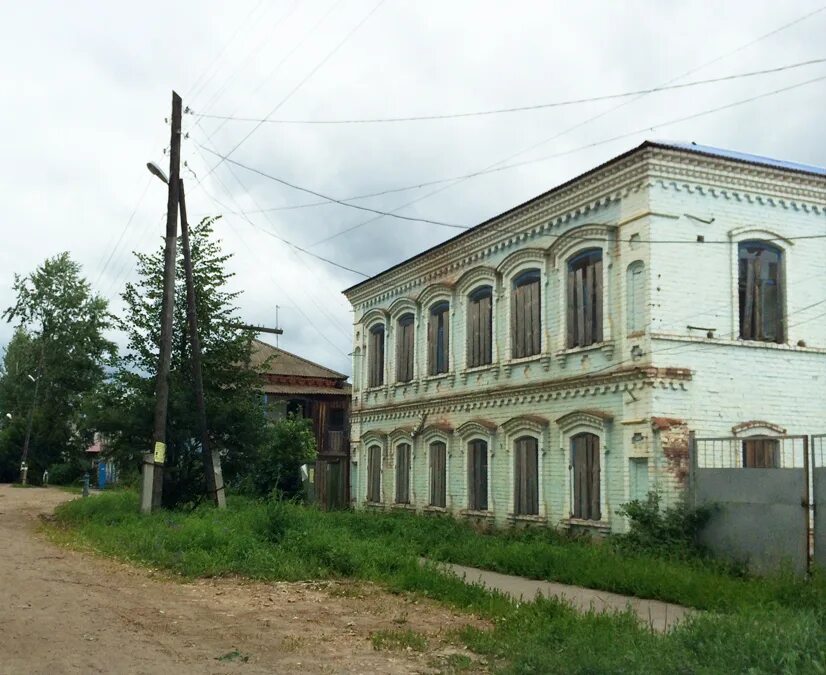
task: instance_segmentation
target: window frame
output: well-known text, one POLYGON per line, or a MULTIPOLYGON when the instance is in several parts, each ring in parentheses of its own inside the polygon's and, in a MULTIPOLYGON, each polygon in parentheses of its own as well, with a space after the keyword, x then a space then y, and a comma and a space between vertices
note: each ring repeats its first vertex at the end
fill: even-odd
MULTIPOLYGON (((786 340, 785 255, 785 250, 773 243, 760 239, 744 239, 736 242, 736 270, 737 322, 739 339, 749 341, 783 344, 786 340), (775 336, 770 336, 765 333, 766 325, 761 321, 766 306, 762 291, 766 283, 775 285, 775 336), (754 276, 754 263, 762 253, 772 254, 776 256, 774 278, 762 279, 764 267, 761 260, 759 277, 754 276), (760 251, 753 257, 748 256, 755 250, 760 251)), ((766 265, 770 268, 772 261, 768 260, 766 265)))
POLYGON ((450 371, 450 344, 451 322, 450 318, 451 304, 449 300, 437 300, 428 308, 428 375, 433 376, 443 375, 450 371))
POLYGON ((446 441, 440 438, 429 440, 427 447, 428 463, 428 506, 432 508, 447 509, 448 446, 446 441), (438 475, 438 462, 434 462, 434 449, 437 445, 442 457, 438 458, 441 462, 441 475, 438 475), (442 504, 437 503, 436 497, 441 497, 442 504))
POLYGON ((569 440, 571 461, 571 518, 585 521, 602 522, 603 509, 602 504, 602 449, 600 436, 592 431, 585 430, 572 435, 569 440), (579 490, 585 488, 585 495, 579 495, 581 499, 577 499, 579 490))
POLYGON ((491 485, 490 478, 490 445, 488 441, 482 438, 477 437, 468 440, 466 444, 467 458, 467 509, 476 512, 488 512, 490 508, 490 502, 489 493, 491 485), (482 471, 476 464, 477 455, 484 455, 484 480, 477 486, 477 479, 482 475, 482 471))
POLYGON ((368 444, 366 449, 367 455, 366 490, 365 501, 371 504, 383 504, 382 491, 382 460, 383 448, 377 443, 373 442, 368 444))
POLYGON ((368 388, 376 388, 384 386, 385 382, 386 370, 385 364, 386 358, 386 347, 387 331, 385 322, 381 321, 372 324, 368 329, 368 388), (380 333, 382 338, 377 338, 380 333))
POLYGON ((566 280, 566 345, 567 349, 583 348, 602 343, 604 339, 604 261, 605 256, 602 247, 588 247, 577 251, 567 259, 565 264, 566 280), (586 297, 590 299, 590 306, 585 303, 586 297))
POLYGON ((466 362, 468 368, 473 368, 487 366, 493 364, 493 312, 494 290, 492 284, 484 283, 476 287, 467 294, 466 299, 467 304, 466 325, 466 362), (484 309, 481 301, 487 299, 487 322, 482 315, 484 309), (477 330, 473 331, 475 325, 477 330))
POLYGON ((541 492, 540 488, 541 480, 540 439, 531 434, 523 434, 512 440, 513 464, 513 478, 512 482, 513 504, 513 514, 517 517, 537 517, 541 515, 541 492), (531 481, 529 472, 532 467, 535 471, 534 481, 531 481), (520 472, 521 468, 526 471, 523 477, 520 472), (526 442, 532 443, 532 447, 526 447, 526 442), (533 457, 526 456, 530 450, 533 457), (528 510, 531 506, 534 510, 528 510), (524 454, 524 459, 520 456, 524 454))
POLYGON ((538 267, 527 267, 516 272, 510 279, 511 358, 516 359, 533 357, 542 353, 543 312, 544 308, 542 300, 542 269, 538 267))
POLYGON ((414 312, 409 311, 404 313, 396 319, 395 324, 396 331, 395 338, 396 343, 395 376, 396 382, 407 383, 415 380, 416 329, 416 317, 414 312))
POLYGON ((743 437, 741 441, 741 464, 742 468, 760 469, 772 469, 781 468, 781 454, 780 439, 774 437, 761 435, 743 437))
POLYGON ((411 473, 412 451, 412 444, 406 441, 396 443, 394 460, 395 470, 394 504, 411 505, 411 473), (404 491, 407 497, 404 499, 400 499, 400 487, 403 477, 404 491), (405 462, 401 462, 403 451, 406 455, 405 462))

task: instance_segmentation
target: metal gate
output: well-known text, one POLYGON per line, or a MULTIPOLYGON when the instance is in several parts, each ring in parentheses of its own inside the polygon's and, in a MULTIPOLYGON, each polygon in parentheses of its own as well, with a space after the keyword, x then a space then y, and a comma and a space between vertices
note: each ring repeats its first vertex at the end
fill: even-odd
MULTIPOLYGON (((710 522, 701 534, 701 543, 719 556, 745 563, 752 571, 760 573, 787 567, 804 574, 809 568, 811 556, 810 530, 811 520, 810 501, 809 436, 695 438, 692 432, 690 446, 690 492, 695 505, 713 505, 713 512, 710 522)), ((821 474, 820 494, 826 495, 826 469, 821 474)), ((826 532, 826 522, 820 528, 821 538, 826 532)), ((825 542, 820 548, 822 555, 826 550, 825 542)))
POLYGON ((812 559, 815 564, 826 569, 826 434, 811 436, 811 466, 812 510, 813 522, 811 548, 812 559), (819 513, 816 507, 821 502, 824 506, 819 513))

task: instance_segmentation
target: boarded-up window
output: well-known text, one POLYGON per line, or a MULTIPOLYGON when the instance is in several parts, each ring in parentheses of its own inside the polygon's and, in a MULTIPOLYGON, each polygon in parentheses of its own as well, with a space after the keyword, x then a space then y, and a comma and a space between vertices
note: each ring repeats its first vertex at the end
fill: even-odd
POLYGON ((444 508, 446 505, 446 445, 442 442, 438 441, 430 444, 430 505, 444 508))
POLYGON ((449 335, 450 331, 449 320, 449 302, 438 302, 431 308, 428 325, 429 375, 434 375, 448 372, 449 366, 449 335))
POLYGON ((645 276, 644 278, 645 266, 642 261, 635 261, 627 268, 626 291, 627 302, 626 317, 627 331, 631 333, 644 330, 645 276))
POLYGON ((748 468, 779 468, 779 440, 770 438, 753 438, 744 440, 742 444, 743 450, 743 467, 748 468))
POLYGON ((538 506, 539 502, 538 485, 538 442, 536 438, 530 437, 523 437, 516 440, 514 446, 514 512, 518 515, 538 515, 539 511, 538 506))
POLYGON ((513 282, 511 301, 511 319, 512 353, 513 358, 519 358, 539 354, 541 350, 541 317, 540 274, 539 270, 528 270, 518 275, 513 282))
POLYGON ((379 503, 382 501, 381 494, 381 448, 378 446, 369 446, 368 451, 367 491, 367 502, 379 503))
POLYGON ((407 504, 410 502, 410 476, 411 446, 405 442, 397 446, 396 451, 396 503, 407 504))
POLYGON ((379 324, 374 326, 370 329, 368 355, 369 360, 368 375, 368 387, 374 387, 384 385, 384 360, 385 338, 385 328, 383 324, 379 324))
POLYGON ((760 241, 748 241, 739 244, 739 305, 740 335, 741 339, 782 343, 785 339, 782 286, 782 253, 779 248, 760 241))
POLYGON ((413 314, 405 314, 399 319, 397 328, 396 341, 396 379, 400 382, 410 382, 413 378, 414 354, 414 327, 415 323, 413 314))
POLYGON ((475 367, 490 364, 492 360, 492 287, 484 286, 473 291, 468 297, 467 338, 467 353, 468 367, 475 367))
POLYGON ((600 458, 599 437, 591 433, 582 433, 572 437, 571 442, 573 493, 573 505, 572 516, 579 519, 599 521, 601 517, 600 494, 600 458))
POLYGON ((567 295, 567 344, 569 348, 587 346, 603 340, 602 266, 602 251, 598 249, 589 249, 578 254, 568 262, 567 295))
POLYGON ((488 450, 487 443, 482 440, 473 440, 468 445, 468 509, 475 511, 486 511, 488 507, 488 450))
POLYGON ((630 461, 629 471, 630 475, 630 499, 643 501, 646 500, 649 490, 649 479, 648 462, 647 458, 632 458, 630 461))

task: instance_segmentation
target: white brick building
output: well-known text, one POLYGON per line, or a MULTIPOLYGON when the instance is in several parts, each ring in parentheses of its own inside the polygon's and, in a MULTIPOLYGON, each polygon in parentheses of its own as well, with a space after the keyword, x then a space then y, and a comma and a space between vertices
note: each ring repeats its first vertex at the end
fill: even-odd
MULTIPOLYGON (((625 525, 614 513, 620 505, 656 487, 672 500, 685 482, 688 429, 707 436, 826 432, 826 170, 694 145, 647 143, 345 291, 355 310, 351 492, 357 507, 427 509, 504 524, 521 520, 616 530, 625 525)), ((761 450, 751 450, 744 462, 767 462, 761 450)))

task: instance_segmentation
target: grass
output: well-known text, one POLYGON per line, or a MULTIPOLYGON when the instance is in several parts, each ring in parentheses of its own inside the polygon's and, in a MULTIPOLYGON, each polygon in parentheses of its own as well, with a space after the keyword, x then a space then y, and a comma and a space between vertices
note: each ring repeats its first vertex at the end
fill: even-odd
MULTIPOLYGON (((143 517, 138 512, 136 494, 118 491, 64 504, 58 511, 56 537, 118 557, 192 577, 236 574, 262 580, 354 579, 378 581, 392 592, 412 592, 491 619, 494 629, 464 628, 458 636, 461 642, 505 672, 526 673, 549 672, 808 672, 826 672, 826 585, 821 577, 808 583, 785 575, 761 579, 735 575, 725 566, 698 559, 669 559, 566 538, 543 529, 479 534, 466 524, 447 518, 425 518, 408 514, 326 513, 289 504, 234 499, 223 513, 204 506, 191 512, 162 512, 143 517), (503 597, 418 564, 419 556, 647 597, 663 599, 708 610, 687 621, 667 635, 653 634, 629 614, 611 615, 581 614, 551 599, 516 605, 503 597)), ((384 645, 402 644, 409 632, 398 626, 373 639, 384 645)))
POLYGON ((375 650, 409 650, 419 652, 424 652, 427 648, 427 640, 424 635, 410 629, 403 630, 382 630, 374 632, 371 636, 371 641, 375 650))

